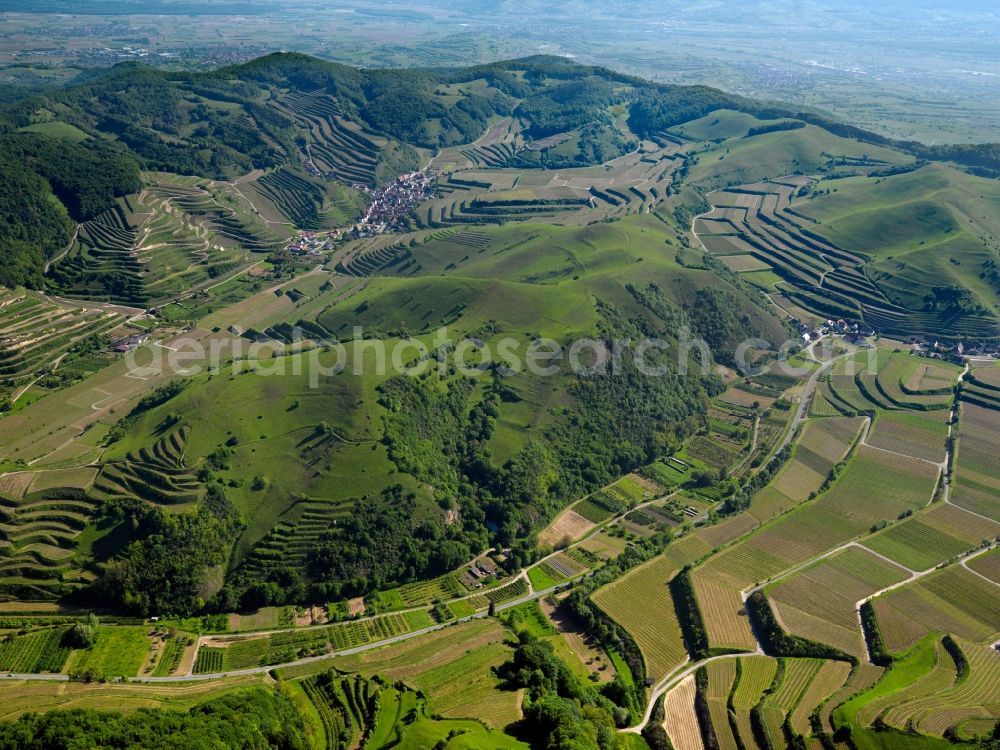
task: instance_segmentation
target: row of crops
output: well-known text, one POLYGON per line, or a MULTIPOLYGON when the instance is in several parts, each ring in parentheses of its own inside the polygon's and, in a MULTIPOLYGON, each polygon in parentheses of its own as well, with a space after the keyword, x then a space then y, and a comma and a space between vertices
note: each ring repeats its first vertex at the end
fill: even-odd
POLYGON ((48 366, 75 345, 93 336, 104 335, 119 327, 125 319, 121 314, 90 308, 64 306, 30 293, 0 292, 0 377, 12 384, 18 384, 36 376, 40 370, 48 366))
POLYGON ((194 674, 211 673, 244 669, 288 662, 304 657, 349 649, 407 633, 434 624, 426 611, 415 611, 339 623, 320 628, 280 631, 264 636, 241 638, 232 637, 214 641, 215 645, 204 645, 199 648, 194 667, 194 674))

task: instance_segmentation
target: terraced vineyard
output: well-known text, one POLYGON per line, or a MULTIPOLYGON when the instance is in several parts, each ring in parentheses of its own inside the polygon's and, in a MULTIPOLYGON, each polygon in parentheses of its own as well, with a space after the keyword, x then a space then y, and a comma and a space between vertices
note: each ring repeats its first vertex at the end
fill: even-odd
POLYGON ((93 580, 95 575, 82 567, 75 554, 80 534, 91 521, 99 505, 87 492, 97 471, 93 469, 78 470, 23 473, 31 482, 16 494, 0 494, 0 544, 6 552, 0 560, 0 597, 5 599, 54 600, 93 580))
POLYGON ((0 377, 10 386, 19 385, 37 376, 40 370, 56 363, 69 349, 91 337, 109 334, 125 322, 125 316, 119 312, 86 307, 77 307, 52 301, 35 293, 0 290, 0 377))
POLYGON ((186 466, 184 451, 187 438, 187 427, 182 427, 161 438, 153 445, 128 454, 124 460, 105 463, 94 483, 92 495, 98 499, 131 498, 159 504, 175 506, 196 503, 203 489, 193 469, 186 466))
POLYGON ((338 750, 349 747, 356 736, 366 736, 374 723, 380 704, 380 684, 357 677, 340 677, 334 670, 316 676, 305 678, 299 683, 308 699, 320 716, 327 750, 338 750))
POLYGON ((308 500, 296 503, 261 541, 254 545, 248 556, 241 564, 241 569, 250 574, 263 574, 270 570, 293 564, 304 564, 307 553, 316 545, 322 534, 335 525, 337 521, 346 517, 350 510, 349 506, 332 502, 308 500))
POLYGON ((592 168, 574 168, 551 172, 528 172, 502 167, 510 160, 514 146, 504 143, 465 149, 457 159, 450 154, 438 157, 453 170, 439 180, 438 189, 441 197, 423 204, 416 212, 416 218, 423 227, 434 228, 503 223, 509 221, 555 221, 573 223, 585 223, 609 217, 651 212, 667 198, 672 188, 675 171, 684 163, 676 145, 661 146, 647 141, 639 151, 608 162, 600 172, 592 168))
POLYGON ((236 269, 248 259, 244 251, 267 252, 282 247, 288 231, 273 229, 229 188, 200 180, 151 172, 148 186, 139 194, 120 199, 116 207, 81 225, 75 242, 65 256, 53 262, 47 274, 50 285, 64 297, 143 307, 182 294, 236 269))
POLYGON ((256 194, 256 201, 263 199, 273 204, 279 214, 299 229, 315 231, 344 225, 357 216, 363 204, 360 198, 344 189, 328 187, 313 178, 287 167, 281 167, 248 183, 248 189, 256 194))
POLYGON ((885 349, 872 349, 838 362, 824 375, 819 387, 819 397, 824 408, 831 412, 851 415, 860 413, 880 415, 872 429, 871 444, 883 444, 888 449, 936 462, 941 460, 949 410, 954 399, 953 390, 960 370, 951 366, 934 366, 941 379, 929 380, 930 387, 922 389, 920 374, 927 371, 928 362, 904 352, 885 349), (915 380, 914 388, 907 384, 915 380))
POLYGON ((380 158, 384 149, 389 145, 386 139, 364 131, 345 117, 343 110, 335 97, 321 89, 310 92, 293 91, 284 93, 280 98, 272 99, 269 104, 295 120, 310 135, 304 148, 306 164, 328 179, 335 179, 345 183, 373 188, 381 181, 380 158))
MULTIPOLYGON (((817 320, 840 317, 861 321, 886 334, 901 336, 917 335, 939 337, 947 330, 951 336, 996 337, 999 331, 996 320, 984 314, 921 309, 895 287, 906 274, 881 264, 877 273, 870 270, 878 251, 844 249, 832 239, 837 233, 824 234, 814 218, 806 215, 814 204, 799 197, 814 189, 819 195, 814 205, 823 205, 823 194, 813 178, 792 177, 722 189, 708 195, 713 209, 695 220, 693 230, 707 253, 727 259, 730 266, 736 258, 750 257, 768 267, 776 276, 773 283, 762 284, 776 302, 796 317, 803 311, 817 320)), ((745 262, 739 266, 753 278, 760 266, 745 262)))
POLYGON ((893 669, 884 675, 880 681, 850 698, 832 711, 832 724, 839 727, 849 723, 866 727, 876 722, 886 726, 933 736, 945 736, 964 739, 988 733, 996 720, 996 711, 990 695, 994 695, 1000 660, 995 650, 955 637, 928 636, 899 659, 893 669))
POLYGON ((412 252, 389 235, 378 238, 372 238, 359 243, 357 247, 352 249, 347 257, 339 260, 336 268, 339 272, 352 276, 361 277, 374 275, 388 271, 392 266, 397 266, 400 272, 412 266, 412 252))
MULTIPOLYGON (((754 104, 700 88, 679 90, 542 55, 464 73, 439 69, 421 71, 355 70, 284 54, 207 75, 119 67, 87 84, 136 109, 111 146, 186 174, 139 172, 110 209, 84 223, 44 275, 53 299, 36 292, 0 292, 0 376, 5 397, 28 387, 0 418, 0 671, 61 672, 72 680, 9 680, 10 714, 58 705, 191 708, 197 691, 218 696, 240 685, 282 691, 304 715, 310 748, 514 748, 531 745, 641 746, 639 719, 653 714, 679 750, 873 749, 907 742, 932 747, 984 735, 1000 717, 996 541, 1000 534, 1000 371, 977 356, 965 376, 931 345, 908 348, 907 337, 997 339, 997 187, 938 161, 799 120, 754 118, 754 104), (535 378, 497 359, 477 382, 446 367, 419 380, 340 371, 316 383, 296 365, 334 360, 334 337, 380 369, 363 344, 431 334, 445 324, 484 350, 502 338, 567 340, 641 333, 680 342, 687 327, 713 341, 705 375, 673 372, 665 387, 616 376, 535 378), (114 362, 56 403, 33 378, 81 341, 119 329, 125 316, 167 352, 194 341, 272 339, 265 354, 235 358, 233 372, 188 370, 176 391, 114 362), (789 335, 780 311, 809 325, 839 317, 886 334, 866 342, 837 334, 793 354, 806 375, 786 376, 768 353, 758 374, 737 374, 725 348, 745 334, 778 343, 789 335), (285 247, 294 229, 323 233, 309 258, 285 247), (560 113, 558 105, 583 91, 604 103, 560 113), (171 126, 141 111, 161 90, 171 126), (428 162, 433 192, 421 179, 382 186, 428 162), (748 111, 703 111, 716 96, 748 111), (103 619, 68 630, 91 605, 103 619), (251 376, 268 365, 282 366, 280 379, 251 376), (829 369, 812 358, 820 350, 840 359, 829 369), (346 342, 355 325, 368 330, 367 342, 346 342), (149 680, 100 682, 101 674, 149 680)), ((113 134, 72 84, 24 119, 77 117, 79 135, 113 134)))
POLYGON ((111 301, 143 307, 149 298, 142 282, 142 265, 135 253, 140 239, 139 218, 129 198, 123 198, 118 205, 81 225, 74 242, 67 254, 52 264, 47 273, 49 281, 64 297, 98 301, 111 301))

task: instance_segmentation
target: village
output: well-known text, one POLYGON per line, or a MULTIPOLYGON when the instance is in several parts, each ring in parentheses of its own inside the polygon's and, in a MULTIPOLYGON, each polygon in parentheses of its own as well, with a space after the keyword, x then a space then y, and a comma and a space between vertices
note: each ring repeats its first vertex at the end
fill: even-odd
POLYGON ((387 233, 407 230, 409 226, 409 213, 415 206, 431 197, 433 190, 432 186, 436 173, 431 170, 427 170, 404 174, 382 187, 372 190, 358 185, 354 186, 366 191, 370 197, 370 203, 363 216, 345 236, 352 239, 373 236, 387 233))
MULTIPOLYGON (((996 342, 944 343, 934 339, 925 337, 911 336, 906 339, 906 343, 912 345, 914 355, 935 359, 944 359, 958 363, 964 362, 965 357, 985 357, 1000 358, 1000 345, 996 342)), ((849 343, 867 348, 873 348, 867 339, 878 335, 878 331, 867 325, 841 319, 835 320, 829 319, 824 323, 813 326, 792 317, 791 322, 798 328, 802 344, 807 345, 829 334, 838 334, 843 336, 849 343)))
MULTIPOLYGON (((410 222, 409 215, 413 207, 433 196, 433 184, 436 174, 429 169, 403 175, 382 187, 373 190, 363 185, 357 184, 351 186, 368 194, 370 201, 365 213, 355 225, 348 229, 336 229, 326 232, 300 231, 284 249, 293 254, 303 256, 316 256, 333 249, 334 242, 341 239, 349 240, 408 230, 410 222)), ((310 159, 304 159, 308 171, 317 176, 322 176, 310 159)))

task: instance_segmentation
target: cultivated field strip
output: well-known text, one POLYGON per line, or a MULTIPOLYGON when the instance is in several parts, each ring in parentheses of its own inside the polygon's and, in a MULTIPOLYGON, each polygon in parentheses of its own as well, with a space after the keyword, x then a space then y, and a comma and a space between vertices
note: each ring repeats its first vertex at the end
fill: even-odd
POLYGON ((658 681, 683 662, 687 656, 668 585, 680 568, 666 557, 656 557, 651 561, 630 571, 622 577, 595 592, 592 599, 606 614, 630 633, 639 647, 645 663, 647 675, 658 681))
POLYGON ((771 687, 778 669, 778 661, 772 657, 760 656, 739 657, 739 666, 737 679, 731 700, 734 710, 738 733, 744 747, 765 750, 757 744, 750 719, 750 712, 761 700, 767 690, 771 687))
POLYGON ((907 580, 910 575, 909 571, 881 559, 859 547, 851 547, 817 563, 765 590, 787 632, 831 645, 860 659, 865 657, 866 651, 858 620, 857 603, 887 587, 907 580))
POLYGON ((982 578, 961 565, 953 565, 875 598, 873 604, 886 647, 893 652, 902 651, 916 643, 929 632, 948 633, 970 641, 983 644, 994 641, 1000 629, 1000 608, 996 607, 997 585, 982 578))
POLYGON ((35 293, 0 291, 0 377, 14 385, 23 383, 37 376, 39 371, 55 362, 72 347, 91 337, 110 333, 125 321, 125 316, 119 312, 89 307, 77 307, 50 300, 35 293))

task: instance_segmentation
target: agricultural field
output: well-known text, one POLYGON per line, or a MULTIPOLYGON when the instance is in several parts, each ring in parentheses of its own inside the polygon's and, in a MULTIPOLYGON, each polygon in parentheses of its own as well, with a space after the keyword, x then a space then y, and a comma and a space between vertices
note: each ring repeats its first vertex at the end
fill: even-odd
POLYGON ((30 631, 22 635, 8 634, 0 645, 0 669, 6 672, 21 673, 61 672, 65 667, 67 660, 73 652, 63 644, 63 639, 68 628, 60 627, 53 627, 30 631))
POLYGON ((430 626, 434 623, 426 611, 419 610, 333 624, 324 627, 281 631, 262 636, 239 637, 231 636, 215 636, 205 639, 199 647, 193 673, 200 674, 237 670, 291 661, 307 656, 328 653, 362 645, 430 626))
POLYGON ((427 605, 437 600, 446 600, 466 595, 468 591, 455 574, 449 574, 435 579, 406 585, 390 591, 377 592, 371 596, 370 603, 374 605, 377 611, 385 611, 398 608, 406 608, 427 605))
POLYGON ((825 661, 821 665, 813 679, 802 693, 798 703, 789 716, 789 722, 792 729, 797 733, 803 735, 808 735, 812 732, 810 718, 813 712, 836 691, 844 685, 851 672, 851 664, 841 661, 825 661))
POLYGON ((282 669, 281 673, 286 679, 307 673, 325 670, 332 665, 340 671, 355 672, 368 676, 379 674, 391 680, 400 680, 424 691, 433 710, 448 718, 478 717, 493 727, 501 728, 517 717, 519 712, 517 692, 500 690, 492 669, 510 657, 511 649, 505 642, 506 632, 496 620, 479 619, 420 636, 404 642, 326 661, 319 665, 282 669))
POLYGON ((765 591, 778 617, 788 633, 831 645, 860 659, 865 657, 866 649, 858 622, 857 603, 886 587, 896 584, 909 578, 910 573, 902 568, 879 558, 859 547, 850 547, 768 587, 765 591))
POLYGON ((701 738, 705 747, 714 746, 721 748, 758 748, 765 740, 768 747, 783 747, 788 745, 786 726, 793 736, 808 737, 814 732, 809 718, 815 710, 844 684, 852 668, 847 662, 795 658, 775 659, 770 657, 750 656, 711 662, 705 668, 705 681, 699 685, 707 705, 709 728, 702 724, 701 738), (705 732, 710 729, 715 741, 705 732))
POLYGON ((916 571, 926 570, 978 546, 986 540, 991 540, 1000 535, 1000 524, 967 511, 956 505, 939 503, 928 511, 907 519, 874 536, 865 542, 866 547, 897 562, 906 567, 916 571))
POLYGON ((755 743, 750 717, 750 712, 761 700, 773 684, 778 668, 778 661, 774 658, 763 656, 738 657, 735 681, 732 689, 730 701, 733 707, 736 732, 746 747, 753 747, 755 743))
POLYGON ((951 499, 954 503, 972 512, 1000 521, 1000 464, 997 457, 1000 453, 1000 435, 996 428, 996 411, 963 400, 960 411, 957 446, 955 452, 955 483, 951 499))
POLYGON ((665 719, 663 725, 673 745, 676 750, 703 750, 703 744, 695 708, 696 685, 694 676, 688 676, 664 696, 664 711, 665 719))
POLYGON ((141 708, 167 708, 185 710, 205 699, 243 688, 265 686, 269 680, 266 675, 247 675, 235 678, 166 684, 147 684, 107 682, 33 682, 6 680, 0 683, 0 693, 3 697, 3 708, 0 719, 8 721, 30 711, 46 711, 66 707, 67 703, 80 709, 115 710, 129 713, 141 708))
POLYGON ((728 705, 728 699, 733 689, 737 674, 737 659, 728 659, 709 663, 705 668, 707 680, 705 695, 712 726, 717 739, 720 750, 736 750, 739 746, 729 719, 728 705))
POLYGON ((178 671, 186 648, 187 641, 183 634, 164 640, 162 649, 156 662, 151 672, 152 676, 163 677, 172 675, 178 671))
POLYGON ((902 651, 912 646, 930 633, 947 633, 977 643, 993 642, 1000 627, 1000 610, 996 605, 996 584, 984 579, 960 564, 954 564, 911 583, 875 598, 873 604, 878 624, 887 648, 892 652, 902 651))
POLYGON ((638 504, 646 502, 663 493, 663 488, 655 480, 636 474, 632 474, 582 499, 561 514, 545 529, 539 534, 539 542, 554 546, 578 540, 597 526, 626 511, 638 504))
POLYGON ((993 550, 993 552, 978 556, 966 563, 969 568, 975 572, 989 579, 1000 585, 1000 551, 993 550))
POLYGON ((696 574, 692 576, 693 587, 708 639, 713 648, 732 650, 752 651, 757 647, 747 619, 742 596, 739 590, 712 576, 696 574))
POLYGON ((630 633, 639 647, 645 663, 647 675, 657 681, 668 674, 687 657, 668 584, 680 569, 670 559, 661 556, 630 571, 622 577, 595 592, 592 599, 606 614, 630 633))
POLYGON ((70 350, 94 337, 109 336, 122 327, 126 319, 124 311, 55 301, 33 292, 0 289, 0 378, 4 379, 3 393, 19 392, 17 388, 33 381, 43 369, 55 366, 70 350))
POLYGON ((712 557, 695 569, 692 577, 695 586, 712 592, 712 616, 704 618, 710 644, 751 644, 752 634, 742 610, 741 591, 766 581, 833 548, 869 531, 878 521, 895 519, 901 512, 918 510, 929 502, 937 479, 937 468, 913 459, 905 460, 861 446, 830 489, 813 502, 802 504, 712 557), (855 499, 864 496, 872 499, 860 506, 855 499))
POLYGON ((528 576, 535 590, 543 590, 580 575, 599 564, 600 558, 594 553, 577 544, 563 552, 559 552, 545 559, 528 570, 528 576))
POLYGON ((876 448, 936 463, 943 461, 945 457, 945 444, 948 432, 947 425, 937 420, 924 417, 917 413, 890 411, 883 411, 878 413, 873 425, 866 438, 866 443, 876 448))
POLYGON ((783 724, 786 716, 792 713, 800 703, 807 688, 818 675, 823 662, 815 659, 783 659, 779 664, 778 672, 771 690, 759 703, 758 713, 768 744, 772 747, 780 747, 784 739, 783 724))
POLYGON ((806 500, 827 481, 834 466, 844 459, 862 427, 862 420, 857 418, 833 417, 828 419, 814 419, 807 422, 795 445, 793 456, 774 479, 753 498, 750 512, 759 522, 764 522, 806 500))
MULTIPOLYGON (((824 130, 808 115, 770 120, 712 107, 711 97, 656 110, 632 99, 669 90, 546 56, 466 74, 429 66, 394 86, 395 69, 355 71, 287 54, 230 69, 226 100, 196 86, 197 75, 153 74, 177 120, 170 133, 142 115, 115 134, 117 148, 148 137, 143 165, 164 165, 186 152, 183 174, 149 171, 77 228, 63 253, 43 259, 45 292, 0 290, 0 576, 2 671, 94 677, 199 678, 225 692, 219 673, 272 668, 305 719, 311 747, 341 750, 359 747, 528 749, 504 731, 551 689, 530 669, 502 681, 520 630, 549 645, 583 687, 631 703, 619 725, 638 720, 645 689, 676 674, 662 720, 675 748, 745 750, 816 745, 813 712, 830 727, 853 710, 861 748, 869 726, 971 738, 996 714, 997 553, 956 560, 1000 535, 1000 368, 976 367, 957 388, 960 366, 910 353, 889 338, 996 339, 996 185, 947 163, 824 130), (703 377, 673 371, 657 387, 618 372, 542 377, 489 354, 493 345, 654 334, 678 344, 689 328, 713 342, 703 377), (870 326, 882 334, 823 373, 804 424, 799 417, 813 383, 781 373, 769 354, 760 373, 739 375, 726 349, 739 337, 786 340, 796 324, 831 318, 870 326), (185 338, 220 344, 226 369, 184 368, 174 388, 155 390, 175 374, 139 375, 105 351, 110 338, 150 331, 143 353, 182 351, 185 338), (784 633, 837 648, 863 663, 766 657, 746 615, 746 596, 763 590, 784 633), (382 188, 425 165, 434 170, 430 197, 379 228, 355 222, 382 209, 382 188), (148 625, 103 622, 92 647, 71 650, 63 639, 81 602, 148 625), (409 380, 380 368, 380 343, 412 345, 416 365, 440 359, 441 371, 409 380), (870 598, 884 646, 898 659, 885 678, 871 666, 856 607, 870 598), (573 588, 628 634, 641 654, 648 685, 635 685, 618 629, 578 615, 573 588), (539 126, 570 95, 593 89, 606 103, 539 126), (669 583, 688 565, 696 612, 677 612, 669 583), (458 369, 458 341, 484 358, 474 373, 458 369), (323 248, 306 258, 286 246, 297 231, 323 248), (476 569, 488 549, 512 574, 476 569), (703 646, 720 659, 679 671, 703 646), (190 559, 190 579, 158 573, 190 559), (617 555, 636 565, 612 580, 617 555), (333 367, 341 349, 360 371, 333 367), (318 383, 302 367, 311 361, 325 369, 318 383), (499 616, 462 620, 498 605, 499 616)), ((73 141, 106 125, 68 97, 53 119, 79 108, 75 123, 39 122, 31 131, 73 141)), ((73 682, 64 701, 89 707, 127 695, 108 685, 89 694, 73 682)), ((137 685, 121 709, 172 702, 137 685)), ((588 722, 607 704, 592 702, 572 718, 588 722)), ((177 680, 176 706, 199 689, 177 680)), ((60 699, 39 691, 40 709, 60 699)))

